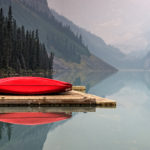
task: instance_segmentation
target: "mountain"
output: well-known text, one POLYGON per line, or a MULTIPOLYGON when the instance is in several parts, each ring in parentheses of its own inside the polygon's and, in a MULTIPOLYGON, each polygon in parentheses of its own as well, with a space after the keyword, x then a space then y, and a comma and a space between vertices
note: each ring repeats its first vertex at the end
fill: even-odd
POLYGON ((20 26, 23 25, 28 29, 33 30, 38 29, 39 31, 40 40, 46 45, 46 49, 47 49, 49 54, 49 52, 54 52, 55 55, 54 66, 58 68, 67 69, 83 69, 83 67, 88 70, 94 70, 94 69, 102 71, 107 70, 112 71, 116 70, 116 69, 102 60, 91 54, 88 47, 84 44, 81 36, 75 35, 72 31, 69 26, 64 26, 61 22, 57 21, 48 7, 47 1, 45 0, 0 0, 0 7, 4 8, 4 9, 7 13, 8 9, 8 6, 11 5, 13 11, 14 17, 17 21, 17 22, 20 26))
POLYGON ((119 50, 119 49, 105 43, 104 40, 97 36, 84 29, 79 27, 69 20, 63 16, 59 15, 58 13, 51 9, 51 11, 55 18, 59 21, 63 23, 63 25, 69 25, 72 31, 77 35, 81 35, 83 39, 84 44, 87 45, 91 53, 108 63, 113 65, 114 66, 118 68, 120 68, 124 67, 123 60, 126 56, 126 55, 119 50))
POLYGON ((120 70, 125 69, 143 69, 143 60, 148 50, 142 51, 142 53, 138 51, 133 53, 127 54, 122 53, 119 49, 113 46, 109 45, 107 45, 104 41, 104 40, 97 36, 84 29, 79 27, 69 20, 63 16, 59 15, 58 13, 51 9, 51 11, 55 18, 59 21, 63 23, 63 25, 69 25, 71 29, 75 34, 80 35, 81 33, 83 40, 84 44, 87 45, 91 53, 108 63, 114 66, 120 70))
POLYGON ((50 17, 51 15, 48 5, 47 0, 20 0, 23 4, 28 6, 33 9, 38 11, 39 12, 47 14, 49 14, 50 17))

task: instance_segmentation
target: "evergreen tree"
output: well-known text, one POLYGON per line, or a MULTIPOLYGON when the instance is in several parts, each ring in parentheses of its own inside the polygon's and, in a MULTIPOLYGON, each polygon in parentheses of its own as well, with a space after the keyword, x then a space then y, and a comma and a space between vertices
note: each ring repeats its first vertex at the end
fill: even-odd
POLYGON ((0 9, 0 69, 4 69, 7 71, 13 70, 18 73, 22 70, 26 71, 30 70, 34 71, 38 70, 49 71, 51 72, 53 63, 53 59, 54 55, 51 54, 49 58, 46 50, 45 45, 40 42, 39 37, 38 30, 34 31, 25 30, 24 26, 20 27, 17 26, 16 21, 13 17, 12 14, 12 9, 13 8, 9 7, 8 16, 5 17, 3 14, 3 9, 0 9))

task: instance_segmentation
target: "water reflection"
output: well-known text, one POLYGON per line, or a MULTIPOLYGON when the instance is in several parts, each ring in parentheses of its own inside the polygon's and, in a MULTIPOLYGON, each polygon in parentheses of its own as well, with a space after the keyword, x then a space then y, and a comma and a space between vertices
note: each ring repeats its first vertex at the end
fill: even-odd
POLYGON ((38 150, 42 150, 43 145, 46 139, 48 131, 49 132, 51 132, 56 128, 66 123, 79 112, 95 112, 97 108, 91 107, 1 107, 0 110, 0 149, 4 149, 5 150, 10 149, 15 150, 19 148, 19 147, 23 150, 27 150, 25 149, 31 150, 36 148, 38 150), (72 112, 76 112, 76 113, 72 113, 72 112))
MULTIPOLYGON (((98 149, 109 150, 145 150, 149 149, 150 145, 149 141, 150 135, 149 127, 150 125, 150 82, 150 72, 119 72, 108 77, 98 83, 98 79, 89 85, 95 85, 89 89, 89 93, 95 94, 101 96, 108 97, 117 100, 117 109, 101 109, 93 110, 89 109, 90 111, 86 113, 83 113, 86 109, 83 108, 83 112, 80 110, 80 113, 72 113, 72 117, 66 120, 61 121, 43 125, 33 126, 16 125, 12 124, 9 127, 7 123, 0 124, 2 127, 0 145, 0 149, 5 150, 11 149, 14 150, 18 149, 25 150, 50 150, 48 149, 57 150, 77 150, 75 149, 84 150, 98 149)), ((81 81, 81 85, 84 81, 81 77, 80 79, 76 79, 76 83, 77 82, 81 81)), ((29 108, 33 111, 37 112, 42 109, 36 110, 33 108, 29 108)), ((45 112, 52 111, 46 107, 45 112)), ((2 111, 5 113, 8 111, 0 109, 2 111)), ((60 112, 65 112, 65 110, 60 110, 60 112)), ((71 112, 71 110, 66 110, 66 112, 71 112)), ((14 109, 10 108, 9 112, 14 109)), ((92 78, 87 80, 93 80, 92 78)), ((18 111, 22 111, 19 108, 18 111)), ((27 108, 26 111, 30 111, 27 108)))
POLYGON ((65 123, 68 120, 64 120, 64 121, 57 122, 49 124, 40 125, 36 126, 31 126, 15 125, 11 124, 11 127, 10 124, 2 123, 0 123, 0 126, 3 126, 1 134, 0 147, 1 150, 10 150, 8 149, 15 150, 19 149, 24 150, 31 150, 35 149, 38 150, 42 150, 44 142, 45 142, 47 135, 47 133, 52 131, 59 126, 65 123), (7 126, 8 124, 11 128, 8 128, 7 126))
POLYGON ((1 144, 0 149, 9 150, 7 149, 17 150, 15 149, 30 150, 34 149, 38 150, 41 150, 42 148, 48 132, 52 131, 53 130, 58 126, 65 123, 66 121, 72 117, 72 113, 52 113, 32 112, 18 112, 16 113, 6 113, 0 114, 0 146, 1 144))
POLYGON ((74 150, 78 149, 87 150, 95 149, 112 150, 132 150, 149 149, 150 145, 149 141, 150 135, 149 127, 150 125, 150 118, 149 120, 150 111, 149 107, 150 107, 150 72, 119 72, 100 82, 89 90, 89 93, 95 94, 101 96, 108 97, 117 100, 117 109, 97 109, 97 112, 93 113, 85 113, 87 114, 80 113, 74 117, 70 121, 58 128, 54 131, 48 133, 47 138, 43 146, 43 150, 48 150, 50 147, 54 150, 62 150, 69 149, 74 150), (62 139, 65 137, 65 140, 62 139))
POLYGON ((94 86, 98 83, 104 80, 112 75, 116 73, 117 72, 93 72, 82 70, 83 71, 74 70, 76 71, 68 72, 62 72, 64 73, 54 75, 54 78, 57 79, 72 83, 74 85, 81 85, 86 86, 87 92, 88 92, 90 88, 94 86))
MULTIPOLYGON (((83 136, 83 132, 87 138, 89 136, 89 132, 92 128, 91 124, 95 124, 95 120, 92 120, 91 115, 93 116, 96 112, 96 108, 90 107, 82 107, 64 108, 59 108, 50 107, 52 108, 44 107, 45 108, 40 107, 28 108, 30 107, 20 108, 22 107, 17 108, 11 107, 7 108, 2 107, 4 108, 0 108, 0 112, 3 113, 3 118, 0 117, 1 121, 4 121, 3 119, 7 114, 13 114, 16 112, 32 112, 32 116, 34 112, 43 112, 44 114, 51 113, 65 115, 65 120, 60 120, 56 122, 45 122, 49 124, 35 125, 37 124, 28 125, 31 122, 26 122, 26 118, 29 121, 33 121, 33 116, 30 118, 21 117, 21 122, 17 122, 21 124, 25 123, 27 125, 17 125, 12 123, 17 123, 9 120, 11 124, 2 122, 0 122, 0 134, 1 138, 0 143, 0 149, 5 150, 12 149, 10 150, 15 150, 19 149, 24 150, 30 150, 37 149, 35 150, 56 149, 60 149, 62 150, 66 148, 69 149, 62 143, 72 145, 71 150, 76 148, 77 145, 74 138, 79 141, 86 142, 86 146, 90 148, 90 142, 83 136), (88 116, 89 120, 85 120, 88 116), (75 111, 77 113, 71 113, 75 111), (67 137, 65 136, 70 135, 67 137)), ((80 72, 76 71, 76 72, 65 73, 60 75, 55 76, 54 78, 66 81, 71 82, 75 85, 83 85, 87 86, 88 90, 94 86, 98 83, 104 81, 108 77, 109 77, 114 73, 107 73, 109 72, 104 73, 100 72, 96 73, 92 72, 80 72)), ((94 127, 96 131, 99 129, 94 127)), ((5 122, 8 122, 7 117, 5 122)), ((80 142, 79 142, 78 147, 80 146, 80 142)), ((82 149, 85 149, 84 145, 82 149)), ((15 120, 16 121, 16 117, 15 120)))
POLYGON ((90 91, 88 92, 90 93, 105 97, 107 96, 107 97, 116 93, 121 89, 123 89, 125 87, 130 87, 135 89, 140 88, 141 88, 141 92, 144 86, 147 86, 148 89, 150 89, 150 72, 118 72, 107 78, 103 81, 99 82, 96 86, 92 87, 90 91))
POLYGON ((0 107, 0 114, 9 113, 14 113, 19 112, 17 113, 26 112, 33 112, 38 113, 36 112, 41 112, 46 114, 47 113, 64 113, 64 112, 68 114, 74 112, 96 112, 96 107, 92 107, 88 106, 90 107, 86 106, 86 107, 84 106, 80 107, 82 106, 76 107, 78 106, 74 107, 51 107, 46 106, 42 107, 0 107))
POLYGON ((71 113, 51 113, 35 112, 18 112, 14 113, 6 113, 0 114, 0 121, 2 122, 14 124, 23 125, 40 125, 44 124, 53 123, 59 121, 65 120, 71 118, 71 113))
POLYGON ((2 135, 4 131, 5 129, 8 137, 8 139, 10 142, 12 130, 12 125, 8 123, 6 123, 0 122, 0 141, 2 139, 2 135))

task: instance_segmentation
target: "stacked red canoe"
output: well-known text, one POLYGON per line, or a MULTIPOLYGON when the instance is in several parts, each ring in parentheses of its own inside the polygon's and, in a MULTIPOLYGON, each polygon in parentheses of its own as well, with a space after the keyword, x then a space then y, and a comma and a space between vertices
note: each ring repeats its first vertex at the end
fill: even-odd
POLYGON ((65 82, 51 79, 38 77, 10 77, 8 78, 4 78, 0 79, 0 93, 15 94, 29 95, 40 94, 44 94, 57 93, 64 92, 72 90, 72 84, 65 82))

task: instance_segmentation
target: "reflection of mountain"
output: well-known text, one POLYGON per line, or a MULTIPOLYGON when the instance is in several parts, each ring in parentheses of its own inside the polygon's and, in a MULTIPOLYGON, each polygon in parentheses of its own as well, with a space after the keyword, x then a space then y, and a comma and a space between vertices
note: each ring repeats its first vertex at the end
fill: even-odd
POLYGON ((150 72, 144 72, 143 77, 144 75, 144 82, 146 86, 150 89, 150 72))
POLYGON ((87 91, 92 87, 98 83, 102 81, 110 76, 116 72, 89 72, 84 70, 80 71, 74 70, 76 71, 70 72, 64 72, 60 74, 58 74, 55 76, 54 77, 54 78, 65 81, 72 83, 74 85, 82 85, 86 86, 87 90, 87 91))
POLYGON ((11 125, 11 137, 9 141, 8 136, 7 132, 8 132, 7 124, 5 123, 0 123, 0 127, 3 124, 2 133, 1 131, 2 136, 0 142, 0 149, 3 150, 10 150, 8 149, 15 150, 42 150, 44 142, 45 142, 47 135, 48 132, 54 130, 56 127, 61 125, 67 121, 68 120, 63 121, 50 124, 48 124, 37 126, 29 126, 15 125, 11 125))
POLYGON ((31 150, 33 149, 42 150, 43 144, 46 138, 47 133, 49 129, 49 125, 35 126, 28 126, 30 127, 24 126, 12 125, 12 132, 10 141, 8 143, 8 139, 5 133, 6 131, 5 127, 3 130, 2 139, 0 140, 1 150, 7 150, 11 148, 13 150, 21 149, 24 150, 31 150))
POLYGON ((147 86, 149 86, 149 90, 150 88, 149 84, 147 83, 150 83, 150 72, 119 72, 117 73, 103 81, 98 84, 89 91, 90 93, 105 97, 108 96, 112 95, 120 90, 124 87, 128 86, 132 86, 132 87, 136 88, 136 85, 140 84, 139 85, 143 84, 147 86))
POLYGON ((3 131, 5 128, 6 132, 7 137, 8 135, 8 140, 12 139, 11 138, 11 133, 12 129, 11 124, 7 123, 0 122, 0 141, 2 138, 3 131))
POLYGON ((149 60, 150 56, 150 52, 149 52, 145 55, 146 56, 142 58, 143 68, 149 70, 150 68, 150 58, 149 60))

